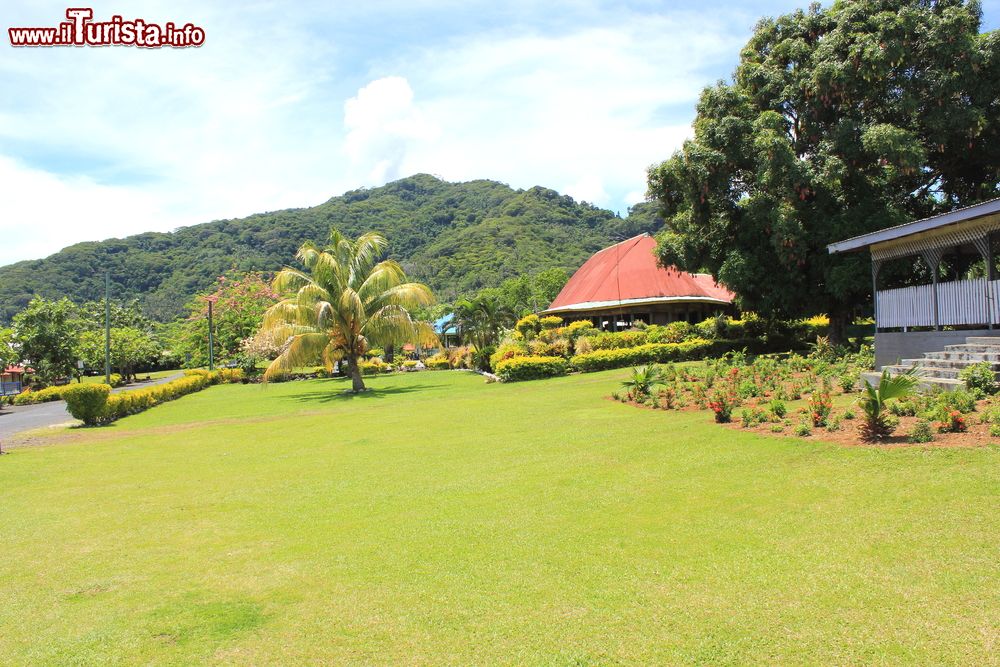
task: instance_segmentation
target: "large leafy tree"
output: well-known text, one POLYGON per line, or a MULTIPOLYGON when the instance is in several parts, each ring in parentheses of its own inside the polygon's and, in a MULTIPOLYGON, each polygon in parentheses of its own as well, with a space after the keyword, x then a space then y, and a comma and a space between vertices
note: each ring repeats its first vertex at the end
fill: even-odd
POLYGON ((76 307, 69 299, 63 298, 57 301, 34 297, 25 308, 13 318, 14 339, 19 349, 22 360, 31 364, 39 378, 46 383, 58 378, 71 376, 75 372, 76 366, 75 341, 80 328, 76 307))
POLYGON ((814 3, 808 10, 761 21, 743 52, 732 83, 721 82, 702 91, 692 139, 668 160, 649 170, 649 191, 661 204, 667 228, 658 236, 661 261, 688 270, 709 270, 736 292, 741 306, 777 317, 829 311, 837 335, 857 304, 870 303, 871 277, 866 256, 829 256, 825 248, 828 243, 996 196, 1000 179, 1000 34, 980 34, 980 4, 958 0, 842 0, 825 9, 814 3))
POLYGON ((19 362, 19 352, 15 343, 14 333, 12 329, 0 327, 0 371, 11 365, 19 362))
MULTIPOLYGON (((155 365, 162 353, 162 348, 154 337, 146 331, 133 327, 116 327, 110 329, 110 363, 112 368, 128 382, 135 379, 136 371, 142 368, 155 365)), ((76 347, 77 355, 90 369, 104 368, 105 352, 105 333, 101 330, 91 330, 81 333, 76 347)))
MULTIPOLYGON (((155 327, 153 321, 144 314, 139 300, 134 298, 126 301, 118 300, 111 300, 107 308, 111 328, 132 328, 151 333, 155 327)), ((84 302, 79 308, 79 317, 81 326, 87 330, 98 330, 103 331, 105 326, 105 304, 102 300, 84 302)))
POLYGON ((434 343, 435 337, 431 324, 413 319, 411 310, 432 304, 433 296, 429 288, 422 284, 408 281, 402 268, 394 260, 381 260, 388 246, 386 238, 376 233, 366 233, 353 241, 333 228, 328 246, 323 249, 306 242, 295 256, 305 266, 305 271, 287 267, 278 273, 273 282, 274 291, 285 296, 264 314, 261 335, 286 346, 265 372, 265 380, 294 368, 322 361, 329 371, 337 361, 346 361, 355 393, 365 389, 358 361, 371 348, 401 344, 405 342, 434 343))

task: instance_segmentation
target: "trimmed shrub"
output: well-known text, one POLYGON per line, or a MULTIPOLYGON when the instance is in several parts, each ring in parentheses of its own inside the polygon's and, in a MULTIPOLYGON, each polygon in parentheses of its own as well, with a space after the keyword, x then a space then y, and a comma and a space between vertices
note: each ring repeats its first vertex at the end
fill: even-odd
MULTIPOLYGON (((218 370, 220 383, 239 383, 243 381, 244 377, 244 371, 240 368, 226 368, 218 370)), ((320 367, 318 370, 322 373, 326 373, 325 368, 320 367)), ((316 372, 317 368, 313 370, 316 372)))
POLYGON ((620 332, 606 332, 588 338, 588 339, 593 350, 605 350, 631 348, 646 344, 647 342, 647 333, 644 331, 622 331, 620 332))
POLYGON ((111 387, 119 387, 124 385, 123 379, 121 375, 117 373, 112 373, 109 377, 111 387))
POLYGON ((492 367, 495 369, 500 362, 514 357, 523 356, 529 356, 527 346, 519 342, 503 342, 491 356, 490 361, 492 367))
POLYGON ((392 367, 378 359, 371 359, 373 360, 359 362, 359 367, 362 375, 370 376, 385 372, 391 372, 392 367))
POLYGON ((519 332, 525 339, 529 339, 537 335, 541 327, 539 317, 534 314, 529 314, 518 321, 515 325, 515 330, 519 332))
POLYGON ((679 343, 693 336, 694 334, 694 326, 685 321, 677 321, 664 326, 651 326, 646 329, 647 342, 654 343, 679 343))
POLYGON ((566 360, 560 357, 520 356, 507 359, 499 362, 495 368, 496 375, 504 382, 508 382, 539 379, 549 377, 565 375, 568 367, 566 360))
POLYGON ((582 336, 598 335, 600 331, 594 327, 590 320, 580 320, 571 323, 565 327, 563 332, 565 336, 574 341, 582 336))
POLYGON ((425 360, 425 367, 430 370, 447 370, 451 368, 451 366, 447 357, 442 355, 436 355, 425 360))
POLYGON ((82 420, 86 425, 91 426, 98 424, 104 412, 111 388, 108 384, 78 384, 64 388, 62 395, 67 405, 67 410, 74 418, 82 420))
POLYGON ((34 391, 29 389, 15 396, 12 403, 16 406, 27 405, 60 400, 62 391, 66 390, 66 386, 51 386, 40 390, 34 391))
POLYGON ((547 316, 539 319, 539 323, 542 329, 554 329, 558 328, 562 325, 563 321, 561 317, 555 316, 547 316))
POLYGON ((667 343, 657 344, 653 343, 622 349, 600 349, 584 354, 579 354, 570 359, 573 367, 584 372, 596 371, 648 363, 662 363, 702 358, 708 354, 714 347, 711 341, 696 338, 680 343, 667 343))

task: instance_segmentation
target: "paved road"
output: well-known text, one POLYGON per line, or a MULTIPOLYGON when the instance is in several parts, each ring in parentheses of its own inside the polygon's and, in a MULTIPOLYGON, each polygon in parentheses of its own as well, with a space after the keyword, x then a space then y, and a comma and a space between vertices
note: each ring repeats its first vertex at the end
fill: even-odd
MULTIPOLYGON (((65 410, 65 401, 54 401, 40 404, 23 406, 5 406, 0 412, 0 443, 18 433, 35 429, 76 422, 65 410)), ((116 393, 123 390, 141 388, 161 384, 179 377, 183 374, 179 373, 147 382, 139 382, 112 391, 116 393)))

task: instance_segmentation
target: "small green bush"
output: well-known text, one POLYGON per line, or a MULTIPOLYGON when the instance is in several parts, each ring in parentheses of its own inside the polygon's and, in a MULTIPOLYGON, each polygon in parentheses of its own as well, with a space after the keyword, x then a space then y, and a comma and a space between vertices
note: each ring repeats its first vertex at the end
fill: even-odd
POLYGON ((912 429, 907 439, 912 443, 922 443, 931 442, 934 438, 934 432, 930 421, 921 419, 917 422, 912 429))
POLYGON ((111 387, 120 387, 124 385, 123 379, 121 375, 117 373, 112 373, 109 377, 111 387))
POLYGON ((555 316, 547 316, 539 319, 539 323, 542 329, 554 329, 558 328, 562 325, 563 321, 561 317, 555 316))
POLYGON ((787 408, 785 402, 779 399, 772 399, 769 404, 769 408, 772 414, 779 419, 783 418, 787 412, 787 408))
POLYGON ((546 357, 522 356, 504 360, 498 363, 495 369, 496 375, 504 382, 508 382, 539 379, 549 377, 565 375, 568 367, 566 360, 560 357, 546 357))
POLYGON ((964 380, 970 392, 974 395, 979 397, 983 397, 995 394, 1000 387, 997 382, 996 375, 989 360, 966 366, 959 374, 959 378, 964 380))
POLYGON ((108 384, 78 384, 64 388, 62 395, 67 405, 67 410, 74 418, 82 420, 86 425, 92 426, 99 423, 104 413, 111 389, 108 384))
POLYGON ((1000 437, 1000 424, 991 424, 989 430, 990 435, 993 437, 1000 437))
POLYGON ((794 430, 794 435, 801 437, 806 437, 810 435, 812 431, 812 427, 807 422, 802 422, 797 425, 794 430))

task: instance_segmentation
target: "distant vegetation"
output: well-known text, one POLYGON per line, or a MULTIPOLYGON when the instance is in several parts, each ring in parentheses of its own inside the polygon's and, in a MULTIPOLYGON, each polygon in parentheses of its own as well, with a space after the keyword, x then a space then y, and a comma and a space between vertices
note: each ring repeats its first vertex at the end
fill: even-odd
POLYGON ((277 271, 287 264, 303 241, 323 242, 333 224, 350 237, 373 231, 390 238, 389 257, 399 262, 409 276, 430 286, 441 300, 450 301, 516 276, 556 268, 575 270, 589 255, 618 238, 659 228, 653 204, 635 206, 627 219, 539 186, 522 191, 488 180, 452 184, 423 173, 376 188, 351 191, 315 207, 258 214, 242 219, 217 221, 179 229, 172 233, 145 233, 126 238, 76 244, 45 259, 21 262, 0 268, 0 321, 8 321, 37 294, 54 300, 65 296, 77 303, 103 298, 103 271, 109 270, 116 299, 138 298, 145 314, 163 323, 188 314, 192 297, 213 287, 218 277, 232 271, 277 271))

